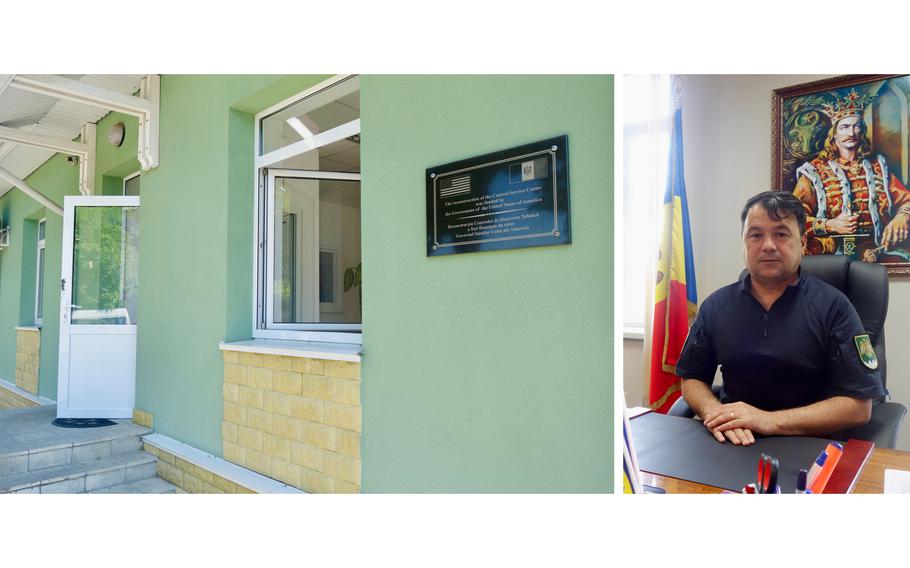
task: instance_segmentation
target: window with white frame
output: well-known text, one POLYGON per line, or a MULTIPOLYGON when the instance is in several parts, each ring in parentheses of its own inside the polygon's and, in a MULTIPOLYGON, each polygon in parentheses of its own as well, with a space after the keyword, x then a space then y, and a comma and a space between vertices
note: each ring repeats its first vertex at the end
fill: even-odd
POLYGON ((653 293, 654 283, 653 277, 657 254, 661 215, 661 202, 665 193, 672 112, 671 77, 666 75, 628 75, 623 77, 623 211, 625 251, 623 263, 624 293, 623 303, 624 333, 625 337, 642 338, 646 324, 646 317, 650 312, 647 304, 653 293))
POLYGON ((35 325, 43 325, 43 290, 44 276, 46 233, 46 219, 43 219, 38 222, 37 243, 37 259, 35 312, 35 325))
POLYGON ((361 268, 360 141, 359 78, 339 75, 257 115, 255 133, 257 178, 256 199, 256 284, 254 337, 352 343, 360 343, 361 321, 360 272, 361 268))

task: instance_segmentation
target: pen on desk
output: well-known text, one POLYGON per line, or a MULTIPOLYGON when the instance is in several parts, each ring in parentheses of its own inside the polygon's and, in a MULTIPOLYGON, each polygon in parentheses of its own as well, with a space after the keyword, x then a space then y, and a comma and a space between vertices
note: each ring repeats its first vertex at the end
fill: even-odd
POLYGON ((805 494, 807 486, 807 471, 804 469, 800 469, 798 473, 795 494, 805 494))
POLYGON ((816 459, 810 468, 808 472, 807 478, 807 482, 808 486, 811 486, 816 477, 818 473, 824 465, 826 461, 828 456, 827 451, 823 450, 816 459))
POLYGON ((829 480, 843 453, 843 446, 836 442, 829 443, 825 451, 828 455, 824 465, 815 477, 810 486, 812 493, 817 494, 822 494, 829 480))

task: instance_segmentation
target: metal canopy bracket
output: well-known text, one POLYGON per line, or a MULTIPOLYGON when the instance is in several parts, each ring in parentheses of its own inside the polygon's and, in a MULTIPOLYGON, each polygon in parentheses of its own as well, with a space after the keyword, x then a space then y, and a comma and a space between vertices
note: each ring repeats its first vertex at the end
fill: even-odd
POLYGON ((81 142, 87 146, 86 155, 80 157, 80 193, 83 195, 93 195, 94 191, 96 140, 96 124, 92 123, 87 123, 82 127, 81 134, 81 142))
POLYGON ((11 147, 17 144, 73 155, 79 157, 80 173, 79 190, 82 195, 93 195, 95 163, 95 140, 96 124, 88 123, 82 127, 81 138, 79 142, 32 133, 27 131, 0 126, 0 141, 5 141, 11 143, 11 147))
POLYGON ((0 166, 0 178, 15 187, 16 187, 58 215, 62 216, 63 212, 62 208, 43 194, 30 186, 26 182, 4 168, 0 166))
POLYGON ((144 172, 158 166, 158 146, 160 96, 160 77, 156 75, 148 75, 142 80, 139 96, 127 95, 63 77, 48 75, 37 75, 25 76, 15 75, 8 86, 24 90, 88 105, 105 110, 115 111, 137 117, 139 121, 138 146, 138 159, 144 172))
POLYGON ((60 152, 72 155, 84 155, 87 151, 85 142, 79 142, 37 134, 23 130, 0 126, 0 140, 2 140, 33 147, 60 152))
POLYGON ((158 166, 159 152, 159 123, 160 101, 160 75, 147 75, 142 82, 139 95, 149 103, 149 108, 139 119, 138 148, 138 158, 144 172, 158 166))

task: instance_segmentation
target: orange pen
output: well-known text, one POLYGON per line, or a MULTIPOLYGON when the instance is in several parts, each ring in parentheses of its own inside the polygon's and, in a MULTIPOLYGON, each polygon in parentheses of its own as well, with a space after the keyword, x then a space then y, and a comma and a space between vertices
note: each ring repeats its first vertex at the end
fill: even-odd
POLYGON ((824 465, 812 481, 810 485, 811 494, 821 494, 828 482, 843 453, 843 445, 833 442, 828 444, 826 450, 827 454, 827 458, 824 465))

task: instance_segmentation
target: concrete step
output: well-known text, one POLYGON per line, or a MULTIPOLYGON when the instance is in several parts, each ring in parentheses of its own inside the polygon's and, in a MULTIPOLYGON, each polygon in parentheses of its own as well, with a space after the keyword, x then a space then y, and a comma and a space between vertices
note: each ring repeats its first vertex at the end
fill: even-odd
POLYGON ((0 454, 0 476, 39 471, 44 469, 106 458, 119 454, 137 452, 141 447, 141 438, 138 434, 99 440, 95 439, 73 442, 65 442, 60 444, 10 451, 0 454))
POLYGON ((109 457, 117 454, 135 452, 141 447, 141 436, 151 433, 149 429, 133 424, 128 420, 116 420, 114 425, 97 428, 63 428, 52 425, 56 412, 56 406, 50 406, 0 410, 0 477, 35 471, 109 457))
POLYGON ((139 481, 153 479, 156 475, 156 457, 143 451, 117 452, 99 459, 93 459, 0 476, 0 493, 83 493, 114 486, 129 484, 139 481))
POLYGON ((91 491, 88 493, 121 494, 173 494, 177 492, 176 486, 158 477, 147 479, 126 484, 117 485, 91 491))

